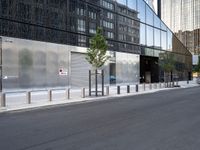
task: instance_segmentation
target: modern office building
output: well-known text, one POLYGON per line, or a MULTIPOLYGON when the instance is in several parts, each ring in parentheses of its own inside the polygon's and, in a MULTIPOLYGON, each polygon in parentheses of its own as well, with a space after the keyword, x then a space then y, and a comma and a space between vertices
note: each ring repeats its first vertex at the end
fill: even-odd
POLYGON ((200 31, 199 33, 200 27, 200 1, 198 0, 160 0, 161 2, 161 17, 162 19, 166 24, 175 34, 184 45, 190 50, 192 54, 196 55, 200 55, 200 31))
POLYGON ((179 80, 188 79, 191 72, 192 59, 191 54, 161 20, 157 16, 145 1, 141 0, 46 0, 0 0, 0 27, 1 71, 1 86, 2 90, 16 90, 30 88, 70 87, 82 87, 88 85, 88 70, 92 68, 85 59, 85 55, 86 51, 89 46, 89 40, 96 32, 97 27, 101 27, 106 38, 109 48, 108 54, 112 57, 103 67, 105 71, 105 80, 106 84, 120 84, 146 82, 157 82, 163 80, 163 71, 159 64, 163 61, 164 57, 173 55, 175 62, 175 69, 173 73, 179 76, 179 80))

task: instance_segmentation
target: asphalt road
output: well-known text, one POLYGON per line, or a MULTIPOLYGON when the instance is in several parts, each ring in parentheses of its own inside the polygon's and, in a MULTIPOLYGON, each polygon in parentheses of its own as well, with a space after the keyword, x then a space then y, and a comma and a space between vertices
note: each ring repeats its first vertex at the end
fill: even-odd
POLYGON ((196 88, 181 89, 166 91, 143 95, 133 96, 122 98, 118 98, 110 100, 79 104, 67 106, 49 108, 23 112, 16 112, 0 114, 0 150, 200 150, 200 87, 194 87, 196 88))

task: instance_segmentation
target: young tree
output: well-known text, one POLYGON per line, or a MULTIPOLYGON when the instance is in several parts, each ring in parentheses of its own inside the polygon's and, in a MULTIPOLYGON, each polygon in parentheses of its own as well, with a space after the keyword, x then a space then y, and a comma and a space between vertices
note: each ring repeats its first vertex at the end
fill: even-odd
POLYGON ((99 28, 98 27, 97 32, 94 36, 94 37, 91 38, 90 46, 91 47, 87 49, 86 59, 95 69, 99 68, 105 64, 105 63, 109 58, 110 57, 106 55, 106 54, 108 47, 105 39, 103 35, 102 34, 102 30, 103 29, 99 28))
POLYGON ((164 73, 164 81, 168 83, 168 81, 171 81, 171 75, 172 75, 175 68, 175 62, 174 55, 169 53, 165 53, 161 56, 160 67, 163 69, 164 73))
POLYGON ((200 55, 198 59, 198 64, 194 67, 194 71, 198 73, 200 73, 200 55))

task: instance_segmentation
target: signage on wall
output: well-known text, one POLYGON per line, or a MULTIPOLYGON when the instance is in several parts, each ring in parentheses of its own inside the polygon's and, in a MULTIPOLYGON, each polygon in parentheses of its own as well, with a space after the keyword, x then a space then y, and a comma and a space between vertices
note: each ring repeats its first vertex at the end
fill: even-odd
POLYGON ((62 76, 67 76, 68 74, 68 73, 67 69, 61 68, 59 70, 59 75, 62 76))

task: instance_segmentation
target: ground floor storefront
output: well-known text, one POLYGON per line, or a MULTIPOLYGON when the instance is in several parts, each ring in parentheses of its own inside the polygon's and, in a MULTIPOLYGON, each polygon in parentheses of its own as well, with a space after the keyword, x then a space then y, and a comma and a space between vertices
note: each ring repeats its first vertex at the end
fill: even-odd
MULTIPOLYGON (((7 91, 27 89, 42 89, 47 88, 76 87, 74 88, 87 87, 88 85, 88 80, 89 70, 92 69, 91 65, 85 60, 86 52, 87 48, 74 46, 43 42, 21 39, 6 37, 1 37, 1 88, 3 91, 7 91)), ((101 69, 103 69, 105 74, 104 79, 105 84, 126 84, 128 83, 133 84, 146 82, 148 83, 152 83, 161 81, 163 74, 160 68, 159 63, 162 53, 161 53, 154 57, 146 55, 142 55, 123 52, 108 51, 108 55, 110 55, 110 59, 101 69)), ((185 80, 188 76, 189 69, 187 70, 183 68, 184 61, 187 59, 180 59, 177 64, 176 74, 178 74, 180 80, 185 80)))

